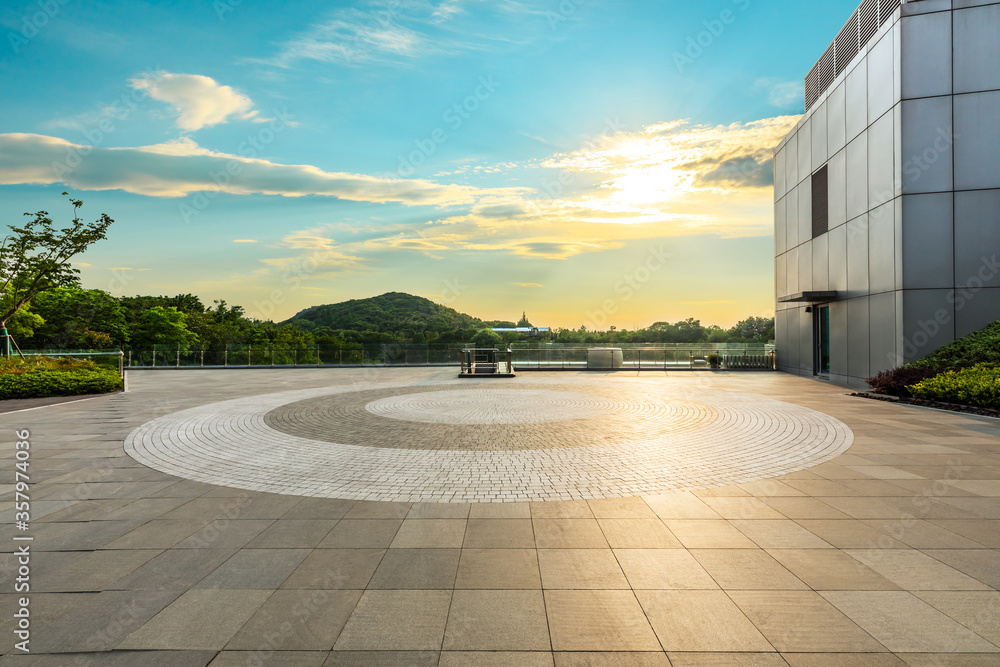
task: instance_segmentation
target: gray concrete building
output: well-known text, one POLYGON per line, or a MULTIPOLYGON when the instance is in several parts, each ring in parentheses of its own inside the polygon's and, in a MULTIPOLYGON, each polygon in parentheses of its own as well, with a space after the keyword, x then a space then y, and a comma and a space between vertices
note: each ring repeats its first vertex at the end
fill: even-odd
POLYGON ((806 114, 775 152, 776 339, 779 370, 863 388, 866 377, 927 355, 943 345, 1000 319, 1000 4, 997 0, 865 0, 806 78, 806 114))

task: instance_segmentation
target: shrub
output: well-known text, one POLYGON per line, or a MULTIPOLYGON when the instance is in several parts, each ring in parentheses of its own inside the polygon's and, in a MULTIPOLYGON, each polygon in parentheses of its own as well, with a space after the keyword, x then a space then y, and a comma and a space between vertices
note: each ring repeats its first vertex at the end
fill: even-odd
POLYGON ((995 365, 1000 364, 1000 320, 980 331, 973 333, 943 347, 936 352, 921 360, 914 362, 910 366, 921 368, 935 368, 943 370, 956 370, 984 363, 995 365))
POLYGON ((940 374, 941 369, 935 367, 917 368, 911 365, 907 365, 890 370, 881 372, 876 376, 868 379, 867 382, 874 392, 900 397, 911 397, 910 387, 922 381, 940 374))
POLYGON ((0 374, 0 400, 107 393, 122 390, 122 381, 117 372, 105 370, 46 370, 22 372, 7 372, 0 374))
POLYGON ((960 371, 949 371, 924 380, 909 388, 913 396, 920 399, 958 403, 988 408, 1000 409, 1000 367, 994 364, 980 364, 960 371))
POLYGON ((0 358, 0 374, 19 374, 41 370, 56 370, 60 371, 79 370, 100 370, 99 366, 94 362, 90 360, 61 357, 30 356, 26 358, 16 357, 0 358))

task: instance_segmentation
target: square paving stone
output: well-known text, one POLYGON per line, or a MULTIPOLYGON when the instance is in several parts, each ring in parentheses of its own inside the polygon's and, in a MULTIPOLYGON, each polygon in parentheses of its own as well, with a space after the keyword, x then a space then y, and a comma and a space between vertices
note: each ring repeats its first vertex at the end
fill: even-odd
POLYGON ((996 645, 1000 646, 1000 592, 960 592, 942 591, 940 592, 919 592, 916 596, 996 645))
POLYGON ((725 520, 663 520, 671 532, 687 549, 710 548, 733 549, 750 548, 757 548, 756 544, 725 520))
POLYGON ((270 597, 227 645, 228 650, 247 650, 256 652, 279 651, 326 651, 332 648, 361 596, 361 591, 291 590, 278 590, 270 597))
POLYGON ((111 551, 40 553, 34 555, 32 561, 33 571, 32 592, 101 592, 157 556, 160 552, 156 550, 113 550, 111 551))
POLYGON ((804 497, 773 497, 764 499, 765 503, 777 511, 787 519, 824 519, 828 520, 837 519, 850 519, 847 515, 814 498, 804 497))
POLYGON ((663 652, 561 652, 553 654, 555 661, 555 667, 670 667, 671 663, 663 652))
POLYGON ((530 503, 531 519, 548 518, 595 518, 587 501, 581 500, 574 500, 572 501, 562 501, 534 502, 530 503))
POLYGON ((546 590, 544 594, 553 651, 625 651, 654 652, 662 650, 645 614, 631 591, 600 590, 546 590))
POLYGON ((458 590, 453 595, 443 646, 444 650, 513 651, 546 651, 551 650, 542 591, 458 590))
POLYGON ((657 518, 651 508, 639 497, 632 498, 614 498, 591 500, 587 501, 593 514, 597 518, 620 518, 624 519, 631 518, 637 519, 646 518, 657 518))
POLYGON ((361 650, 384 651, 412 651, 439 650, 443 639, 452 595, 452 591, 366 591, 361 598, 335 646, 335 651, 354 651, 361 650))
POLYGON ((463 547, 475 549, 510 549, 535 548, 535 539, 531 519, 469 519, 463 547))
POLYGON ((146 650, 185 649, 221 650, 266 600, 273 591, 251 590, 189 590, 118 645, 120 649, 142 649, 146 650))
POLYGON ((404 520, 390 546, 392 548, 461 548, 463 543, 466 529, 466 520, 454 519, 426 519, 404 520))
MULTIPOLYGON (((145 667, 204 667, 216 656, 216 651, 196 651, 166 650, 164 651, 121 651, 94 653, 80 653, 73 656, 72 667, 134 667, 138 665, 145 667)), ((16 667, 67 667, 66 655, 60 654, 38 654, 19 656, 0 656, 0 665, 16 667)))
POLYGON ((708 549, 706 550, 692 550, 691 554, 714 579, 720 587, 726 590, 803 590, 809 587, 763 550, 757 549, 725 550, 708 549))
POLYGON ((247 544, 247 548, 285 548, 308 549, 316 547, 330 532, 338 521, 332 520, 301 520, 281 519, 276 521, 253 540, 247 544))
POLYGON ((345 520, 339 522, 316 548, 323 549, 327 548, 334 549, 355 548, 374 549, 385 549, 389 547, 400 528, 402 520, 345 520))
POLYGON ((251 667, 264 664, 262 658, 266 657, 268 667, 322 667, 329 657, 329 651, 279 651, 260 654, 249 651, 233 651, 227 650, 218 654, 208 667, 251 667))
POLYGON ((461 553, 460 549, 389 549, 382 559, 368 587, 370 589, 400 590, 406 589, 446 590, 454 587, 461 553))
POLYGON ((614 553, 632 589, 718 589, 716 582, 695 559, 688 551, 680 549, 617 549, 614 553))
POLYGON ((565 519, 561 518, 551 519, 537 519, 533 519, 535 545, 541 549, 595 549, 608 548, 608 543, 599 523, 594 519, 565 519))
POLYGON ((848 550, 847 553, 905 590, 984 590, 990 588, 981 582, 966 575, 955 569, 916 550, 848 550))
MULTIPOLYGON (((849 654, 841 653, 786 653, 781 655, 790 667, 906 667, 907 663, 895 655, 888 653, 849 654)), ((943 667, 943 663, 935 663, 937 667, 943 667)))
POLYGON ((480 503, 472 505, 469 516, 470 519, 531 519, 531 511, 529 503, 522 502, 520 503, 480 503))
POLYGON ((805 549, 833 548, 832 546, 790 519, 779 520, 732 520, 731 524, 752 540, 759 547, 765 549, 796 548, 805 549))
POLYGON ((237 553, 201 581, 196 588, 203 589, 256 589, 265 590, 278 588, 309 554, 309 550, 301 549, 244 549, 237 553))
MULTIPOLYGON (((230 513, 239 507, 240 499, 228 498, 195 498, 157 518, 164 520, 195 521, 205 525, 230 513)), ((241 517, 245 518, 259 518, 257 517, 241 517)))
POLYGON ((882 549, 905 548, 905 545, 879 530, 861 521, 853 519, 846 520, 797 520, 796 522, 805 529, 837 548, 842 549, 882 549))
POLYGON ((356 501, 336 499, 316 498, 305 498, 281 517, 285 520, 341 520, 354 505, 356 501))
POLYGON ((721 591, 637 591, 636 595, 665 651, 685 652, 712 651, 769 651, 773 648, 725 593, 721 591))
POLYGON ((556 549, 539 549, 538 554, 543 589, 626 589, 630 587, 612 550, 556 549))
POLYGON ((923 550, 925 554, 946 564, 951 567, 996 589, 1000 588, 1000 551, 994 550, 977 549, 971 550, 935 549, 933 550, 923 550))
POLYGON ((302 497, 265 493, 261 493, 254 496, 245 502, 239 503, 238 499, 232 503, 237 506, 229 512, 229 518, 245 520, 251 520, 256 519, 260 520, 267 519, 276 520, 282 517, 303 501, 302 497))
POLYGON ((99 549, 144 524, 145 520, 123 520, 119 521, 98 521, 75 523, 35 523, 31 525, 33 538, 32 551, 83 551, 99 549))
POLYGON ((931 520, 934 524, 974 541, 985 547, 993 549, 1000 549, 1000 521, 994 520, 931 520))
POLYGON ((201 550, 181 549, 172 549, 163 552, 128 575, 120 579, 109 587, 115 590, 163 590, 186 591, 204 578, 234 554, 234 550, 222 549, 205 549, 201 550))
POLYGON ((274 520, 237 520, 221 519, 209 523, 199 530, 175 545, 174 548, 193 549, 240 549, 271 525, 274 520))
POLYGON ((453 503, 449 504, 441 503, 415 503, 410 509, 406 517, 408 519, 444 519, 448 518, 457 519, 468 519, 470 513, 471 505, 453 503))
POLYGON ((721 519, 719 515, 701 499, 689 492, 676 492, 654 496, 644 496, 643 499, 660 519, 721 519))
POLYGON ((1000 653, 1000 649, 930 605, 907 592, 879 591, 835 591, 823 593, 823 596, 890 650, 896 653, 962 653, 1000 653))
POLYGON ((340 651, 334 650, 323 667, 439 667, 440 654, 436 651, 340 651))
POLYGON ((885 647, 877 641, 817 593, 810 591, 730 591, 729 595, 732 599, 774 647, 781 652, 819 652, 868 653, 885 651, 885 647))
POLYGON ((982 549, 982 545, 951 532, 928 521, 922 520, 907 521, 904 525, 884 520, 868 520, 864 522, 890 535, 910 547, 922 549, 982 549))
POLYGON ((471 651, 467 652, 457 651, 446 651, 441 653, 439 667, 553 667, 553 661, 552 654, 548 652, 501 652, 471 651))
POLYGON ((311 552, 285 580, 281 585, 281 589, 322 589, 326 590, 357 589, 362 590, 367 587, 385 553, 385 549, 316 549, 311 552))
MULTIPOLYGON (((138 592, 112 591, 90 595, 85 601, 57 620, 36 628, 32 636, 31 649, 37 653, 72 653, 90 651, 110 651, 132 632, 144 624, 178 597, 178 592, 138 592)), ((44 602, 35 599, 36 607, 44 602)))
POLYGON ((411 503, 378 502, 366 501, 358 501, 344 517, 346 519, 394 519, 403 520, 407 515, 411 507, 411 503))
POLYGON ((614 549, 634 549, 655 548, 666 549, 681 548, 681 544, 659 519, 599 519, 598 522, 610 546, 614 549))
POLYGON ((183 521, 153 520, 137 528, 117 539, 105 545, 103 549, 168 549, 203 527, 199 522, 183 521))
POLYGON ((785 549, 769 550, 771 556, 814 590, 898 590, 897 586, 849 555, 838 550, 823 549, 809 550, 785 549))
POLYGON ((704 502, 721 516, 727 520, 783 519, 783 515, 766 503, 756 498, 750 497, 716 497, 712 498, 703 498, 704 502))
POLYGON ((534 549, 467 549, 462 549, 455 587, 459 589, 541 589, 537 554, 534 549))

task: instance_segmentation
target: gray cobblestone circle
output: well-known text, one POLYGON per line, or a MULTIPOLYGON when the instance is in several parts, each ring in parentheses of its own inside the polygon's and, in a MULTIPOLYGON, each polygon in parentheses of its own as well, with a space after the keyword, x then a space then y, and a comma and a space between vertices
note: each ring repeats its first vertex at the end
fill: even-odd
MULTIPOLYGON (((768 478, 822 464, 849 449, 854 435, 840 420, 808 408, 761 397, 683 385, 640 385, 632 393, 577 376, 569 383, 547 379, 525 379, 502 390, 485 383, 448 381, 415 386, 409 383, 344 386, 283 392, 219 402, 173 413, 140 426, 125 439, 126 453, 147 466, 187 479, 236 488, 300 496, 406 502, 506 502, 606 498, 656 494, 681 488, 707 488, 768 478), (330 421, 314 420, 308 428, 328 429, 324 439, 293 434, 294 414, 308 415, 324 404, 353 405, 353 409, 325 413, 330 421), (334 414, 354 415, 367 430, 366 444, 342 442, 334 414), (489 437, 441 447, 449 429, 472 430, 483 435, 499 429, 509 446, 502 450, 489 437), (576 418, 529 423, 530 414, 557 411, 562 402, 576 418), (516 403, 511 415, 490 401, 520 390, 532 400, 516 403), (406 431, 392 432, 389 423, 421 435, 424 445, 415 447, 394 440, 406 431), (554 447, 524 446, 519 439, 545 436, 546 428, 556 435, 554 447), (436 418, 446 423, 432 422, 436 405, 462 406, 436 418)), ((352 438, 365 436, 347 421, 352 438)))

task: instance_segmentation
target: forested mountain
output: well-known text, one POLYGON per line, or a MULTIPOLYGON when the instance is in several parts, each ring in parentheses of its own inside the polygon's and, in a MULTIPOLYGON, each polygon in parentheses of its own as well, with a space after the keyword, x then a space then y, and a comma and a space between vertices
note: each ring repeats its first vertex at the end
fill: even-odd
MULTIPOLYGON (((479 319, 423 298, 403 293, 392 292, 375 297, 312 307, 298 313, 286 323, 301 326, 307 321, 317 328, 323 327, 333 330, 386 333, 395 332, 443 332, 482 327, 485 323, 479 319)), ((304 328, 312 328, 307 323, 304 328)))

